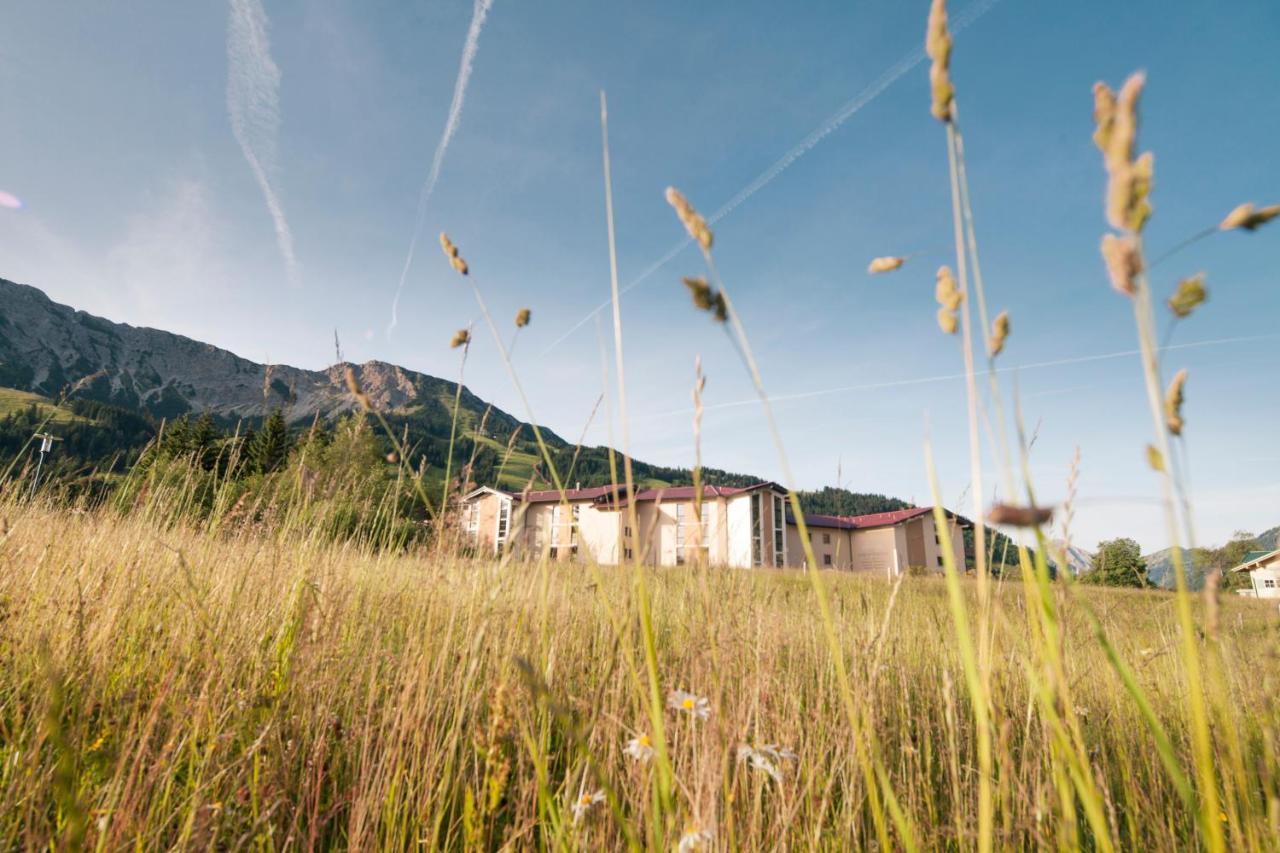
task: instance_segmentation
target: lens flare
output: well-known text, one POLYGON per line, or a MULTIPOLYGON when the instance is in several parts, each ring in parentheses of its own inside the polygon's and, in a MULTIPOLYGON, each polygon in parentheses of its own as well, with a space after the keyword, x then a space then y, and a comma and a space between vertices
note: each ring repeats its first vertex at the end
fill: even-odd
POLYGON ((16 210, 24 207, 23 202, 16 196, 0 189, 0 207, 12 209, 16 210))

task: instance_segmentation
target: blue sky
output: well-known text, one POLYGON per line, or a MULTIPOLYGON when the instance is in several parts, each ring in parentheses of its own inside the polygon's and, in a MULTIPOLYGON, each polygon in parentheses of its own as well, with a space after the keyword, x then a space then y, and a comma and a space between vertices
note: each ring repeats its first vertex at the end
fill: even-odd
MULTIPOLYGON (((675 183, 707 214, 717 210, 921 43, 928 3, 894 0, 786 5, 762 2, 533 4, 494 0, 481 34, 459 121, 426 211, 423 244, 407 277, 395 333, 386 332, 423 182, 447 120, 472 3, 264 0, 270 59, 279 74, 277 109, 251 113, 250 148, 275 148, 269 179, 292 238, 293 272, 228 110, 228 2, 10 3, 0 13, 0 188, 24 199, 23 211, 0 209, 0 276, 40 286, 55 299, 119 321, 177 331, 253 358, 321 368, 332 360, 335 326, 350 360, 381 359, 447 378, 458 373, 451 332, 479 318, 472 298, 440 257, 434 235, 446 229, 461 248, 505 331, 517 307, 534 310, 515 352, 538 418, 572 441, 581 433, 602 386, 596 321, 557 342, 609 295, 597 92, 608 90, 621 281, 631 282, 684 236, 661 194, 675 183)), ((1011 311, 1014 331, 1002 363, 1015 372, 1026 418, 1037 430, 1032 467, 1044 500, 1061 501, 1074 448, 1082 453, 1072 539, 1083 545, 1125 534, 1152 549, 1166 544, 1155 478, 1142 460, 1150 429, 1135 355, 1130 309, 1108 286, 1096 246, 1103 230, 1101 158, 1091 144, 1091 83, 1147 69, 1140 145, 1156 153, 1152 253, 1216 221, 1240 201, 1280 202, 1279 7, 1271 1, 1071 3, 1000 0, 958 36, 954 59, 985 278, 992 307, 1011 311)), ((946 501, 955 505, 969 484, 959 345, 934 326, 933 280, 951 237, 943 129, 929 115, 926 65, 905 73, 716 225, 716 258, 758 352, 782 425, 799 486, 835 483, 929 503, 922 442, 932 432, 946 501), (923 252, 892 276, 867 277, 871 256, 923 252)), ((1167 367, 1189 367, 1186 435, 1198 538, 1206 543, 1280 523, 1280 397, 1273 389, 1280 352, 1280 224, 1253 234, 1218 234, 1156 269, 1158 293, 1189 272, 1207 272, 1211 301, 1175 333, 1167 367)), ((743 370, 720 330, 691 309, 678 277, 702 271, 697 253, 685 248, 623 298, 632 452, 648 462, 691 463, 689 395, 696 355, 708 374, 703 456, 710 465, 782 478, 743 370)), ((478 395, 525 416, 487 333, 478 329, 465 380, 478 395)), ((607 441, 603 414, 589 427, 588 442, 607 441)))

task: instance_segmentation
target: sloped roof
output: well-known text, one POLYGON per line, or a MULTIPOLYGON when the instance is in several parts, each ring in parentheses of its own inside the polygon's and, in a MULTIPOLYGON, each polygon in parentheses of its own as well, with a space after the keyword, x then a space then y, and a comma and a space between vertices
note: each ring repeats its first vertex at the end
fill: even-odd
POLYGON ((1253 551, 1248 553, 1244 562, 1229 570, 1230 572, 1249 571, 1262 567, 1266 563, 1270 562, 1272 557, 1280 557, 1280 549, 1276 549, 1269 551, 1253 551))
MULTIPOLYGON (((531 503, 558 502, 563 499, 571 502, 586 501, 613 506, 626 504, 626 487, 622 483, 601 486, 560 490, 539 490, 525 493, 484 488, 475 490, 462 498, 466 500, 484 493, 495 493, 531 503)), ((635 493, 635 501, 666 501, 689 500, 695 495, 695 488, 691 486, 670 486, 655 488, 640 488, 635 493)), ((767 488, 785 492, 783 488, 775 483, 765 481, 745 487, 709 486, 702 486, 703 499, 727 497, 767 488)))
MULTIPOLYGON (((838 529, 870 529, 896 525, 926 515, 932 514, 934 507, 915 507, 901 510, 855 516, 839 516, 805 513, 806 525, 819 528, 838 529)), ((949 517, 958 519, 963 523, 967 523, 964 519, 948 510, 944 510, 949 517)), ((793 513, 787 512, 787 523, 795 524, 793 513)))

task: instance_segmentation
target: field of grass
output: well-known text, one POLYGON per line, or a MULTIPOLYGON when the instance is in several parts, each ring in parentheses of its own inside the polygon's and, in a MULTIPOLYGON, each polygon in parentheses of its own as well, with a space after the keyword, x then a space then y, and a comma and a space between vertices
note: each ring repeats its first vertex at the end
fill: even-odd
POLYGON ((58 406, 52 400, 31 392, 10 388, 0 388, 0 418, 13 412, 25 409, 35 403, 42 417, 48 417, 50 423, 69 423, 73 421, 85 421, 67 408, 58 406))
MULTIPOLYGON (((1119 310, 1133 312, 1151 424, 1129 426, 1162 491, 1176 593, 1089 588, 1051 579, 1047 559, 1051 509, 1038 504, 1026 463, 1031 442, 997 364, 1011 336, 1009 314, 988 312, 950 63, 952 46, 944 0, 933 0, 926 27, 933 113, 945 138, 956 258, 935 273, 939 331, 956 336, 965 376, 975 568, 970 576, 943 547, 944 570, 932 577, 879 578, 826 572, 626 567, 467 559, 451 535, 454 504, 426 495, 428 476, 396 443, 394 482, 358 488, 375 457, 359 420, 313 450, 327 473, 307 459, 258 479, 269 487, 251 494, 216 470, 150 459, 98 508, 0 500, 0 848, 410 849, 853 849, 1280 850, 1280 624, 1273 605, 1218 593, 1216 576, 1192 594, 1180 545, 1192 543, 1191 505, 1182 481, 1185 371, 1167 372, 1160 338, 1206 300, 1199 275, 1183 279, 1169 302, 1156 302, 1143 248, 1155 160, 1136 151, 1141 72, 1118 88, 1094 86, 1094 136, 1106 178, 1103 258, 1119 310), (987 523, 1025 531, 1011 579, 988 572, 987 523), (985 504, 995 467, 1004 504, 985 504)), ((755 387, 785 486, 795 484, 749 337, 716 266, 711 227, 685 195, 669 187, 665 197, 701 254, 705 273, 682 279, 703 319, 724 330, 755 387)), ((466 279, 532 424, 516 365, 458 246, 441 234, 447 262, 466 279)), ((557 481, 562 474, 536 425, 501 482, 521 487, 536 466, 557 481)), ((1222 231, 1253 230, 1280 216, 1280 208, 1243 204, 1158 259, 1222 231)), ((611 268, 619 434, 629 443, 617 266, 611 268)), ((609 257, 616 257, 605 96, 600 97, 609 257)), ((809 566, 815 566, 797 491, 790 500, 809 566)), ((701 378, 693 384, 693 443, 700 448, 701 378)), ((870 273, 893 273, 910 256, 873 258, 870 273)), ((943 513, 930 447, 924 447, 937 520, 943 513)), ((459 418, 454 397, 452 433, 475 431, 474 414, 459 418)), ((367 411, 373 407, 350 372, 348 390, 367 411)), ((374 411, 390 442, 397 433, 374 411)))
MULTIPOLYGON (((288 535, 222 534, 159 526, 144 515, 84 514, 7 505, 0 558, 0 848, 163 848, 484 848, 664 846, 697 829, 718 848, 867 848, 885 831, 892 846, 974 847, 979 810, 974 726, 944 584, 936 578, 905 578, 897 589, 883 579, 826 573, 839 642, 865 729, 851 733, 809 580, 803 573, 673 569, 648 572, 658 685, 707 699, 705 720, 677 708, 664 711, 673 788, 656 820, 658 763, 628 756, 628 740, 651 735, 632 571, 579 565, 476 562, 427 554, 390 555, 288 535), (911 834, 876 827, 879 796, 870 798, 859 752, 872 754, 911 834), (791 750, 796 758, 759 751, 755 764, 743 745, 791 750), (605 797, 574 816, 574 804, 599 790, 605 797)), ((1032 613, 1017 580, 996 590, 991 685, 996 845, 1173 850, 1194 845, 1196 822, 1163 766, 1139 711, 1082 616, 1081 601, 1092 607, 1166 729, 1179 763, 1193 767, 1173 595, 1058 587, 1069 715, 1077 723, 1110 838, 1098 838, 1084 819, 1064 820, 1055 724, 1038 709, 1032 613)), ((1280 629, 1272 606, 1225 597, 1200 645, 1213 658, 1225 701, 1215 706, 1215 757, 1224 771, 1224 829, 1239 846, 1273 846, 1280 835, 1280 629), (1233 741, 1245 746, 1242 762, 1229 755, 1233 741)))

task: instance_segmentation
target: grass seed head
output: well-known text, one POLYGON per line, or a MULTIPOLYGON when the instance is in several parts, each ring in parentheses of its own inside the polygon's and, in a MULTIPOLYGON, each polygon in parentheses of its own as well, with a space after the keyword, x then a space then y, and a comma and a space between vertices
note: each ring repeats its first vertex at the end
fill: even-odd
POLYGON ((722 294, 712 288, 704 277, 698 276, 684 277, 681 279, 689 291, 695 308, 711 313, 718 322, 725 322, 727 318, 727 304, 722 294))
POLYGON ((1118 165, 1109 170, 1106 204, 1106 214, 1108 222, 1117 229, 1140 232, 1151 215, 1152 209, 1149 199, 1153 176, 1153 155, 1147 151, 1133 163, 1118 165))
POLYGON ((1136 71, 1126 80, 1116 97, 1113 119, 1107 141, 1107 147, 1104 154, 1110 167, 1132 164, 1138 126, 1137 104, 1145 84, 1145 73, 1136 71))
POLYGON ((937 321, 940 328, 945 334, 955 334, 958 322, 957 311, 963 301, 963 293, 959 290, 949 267, 944 265, 938 269, 935 295, 940 307, 937 313, 937 321))
POLYGON ((1111 234, 1105 234, 1101 243, 1101 251, 1112 285, 1118 292, 1131 297, 1137 292, 1137 276, 1142 272, 1142 262, 1135 238, 1128 236, 1118 236, 1111 234))
POLYGON ((464 276, 468 274, 469 268, 464 259, 460 256, 458 248, 454 245, 446 233, 441 232, 440 237, 441 246, 452 267, 459 273, 464 276))
POLYGON ((868 267, 869 274, 877 274, 889 272, 896 270, 902 267, 905 261, 905 257, 887 256, 874 258, 870 263, 868 267))
POLYGON ((1146 447, 1146 457, 1149 467, 1156 472, 1161 472, 1165 471, 1165 464, 1163 454, 1153 445, 1149 443, 1146 447))
POLYGON ((958 288, 951 270, 946 266, 942 266, 937 270, 935 295, 939 304, 952 311, 957 310, 963 301, 963 294, 958 288))
POLYGON ((1181 435, 1185 423, 1181 413, 1185 397, 1184 390, 1188 371, 1184 368, 1177 372, 1170 383, 1165 396, 1165 408, 1166 422, 1170 433, 1176 436, 1181 435))
POLYGON ((345 366, 345 380, 349 391, 353 396, 366 411, 372 408, 369 398, 362 390, 356 377, 354 370, 351 366, 345 366))
POLYGON ((952 39, 947 28, 947 17, 945 0, 933 0, 928 18, 925 45, 927 54, 931 59, 930 77, 932 98, 931 111, 935 118, 943 122, 950 122, 952 118, 952 105, 954 98, 954 88, 949 75, 949 64, 952 47, 952 39))
POLYGON ((679 219, 685 227, 691 238, 697 241, 704 251, 710 251, 713 244, 713 235, 706 221, 693 207, 686 197, 678 190, 673 187, 668 187, 665 194, 666 200, 675 210, 679 219))
POLYGON ((515 320, 515 324, 517 328, 522 328, 528 325, 531 319, 531 312, 529 308, 521 308, 517 313, 515 320))
POLYGON ((1115 92, 1105 83, 1099 80, 1093 87, 1095 105, 1094 109, 1095 133, 1093 138, 1096 145, 1105 157, 1109 151, 1112 128, 1115 120, 1116 104, 1115 92))
POLYGON ((450 347, 455 349, 461 347, 469 345, 471 341, 470 331, 464 328, 456 331, 450 342, 450 347))
POLYGON ((957 331, 958 323, 958 318, 956 312, 945 307, 938 309, 936 316, 939 327, 946 334, 953 334, 957 331))
POLYGON ((995 504, 988 513, 988 521, 995 524, 1023 527, 1033 527, 1047 524, 1051 520, 1053 513, 1053 507, 1020 506, 1004 504, 995 504))
POLYGON ((1231 211, 1218 226, 1223 231, 1233 230, 1237 228, 1252 231, 1275 218, 1280 217, 1280 205, 1273 205, 1257 209, 1253 203, 1246 203, 1240 205, 1231 211))
POLYGON ((988 345, 989 352, 992 357, 999 355, 1003 350, 1010 331, 1010 322, 1008 312, 1003 310, 994 320, 992 326, 992 332, 989 338, 988 345))
POLYGON ((1207 290, 1204 284, 1204 273, 1198 273, 1180 281, 1175 293, 1168 301, 1169 308, 1177 318, 1182 319, 1188 316, 1207 299, 1207 290))

